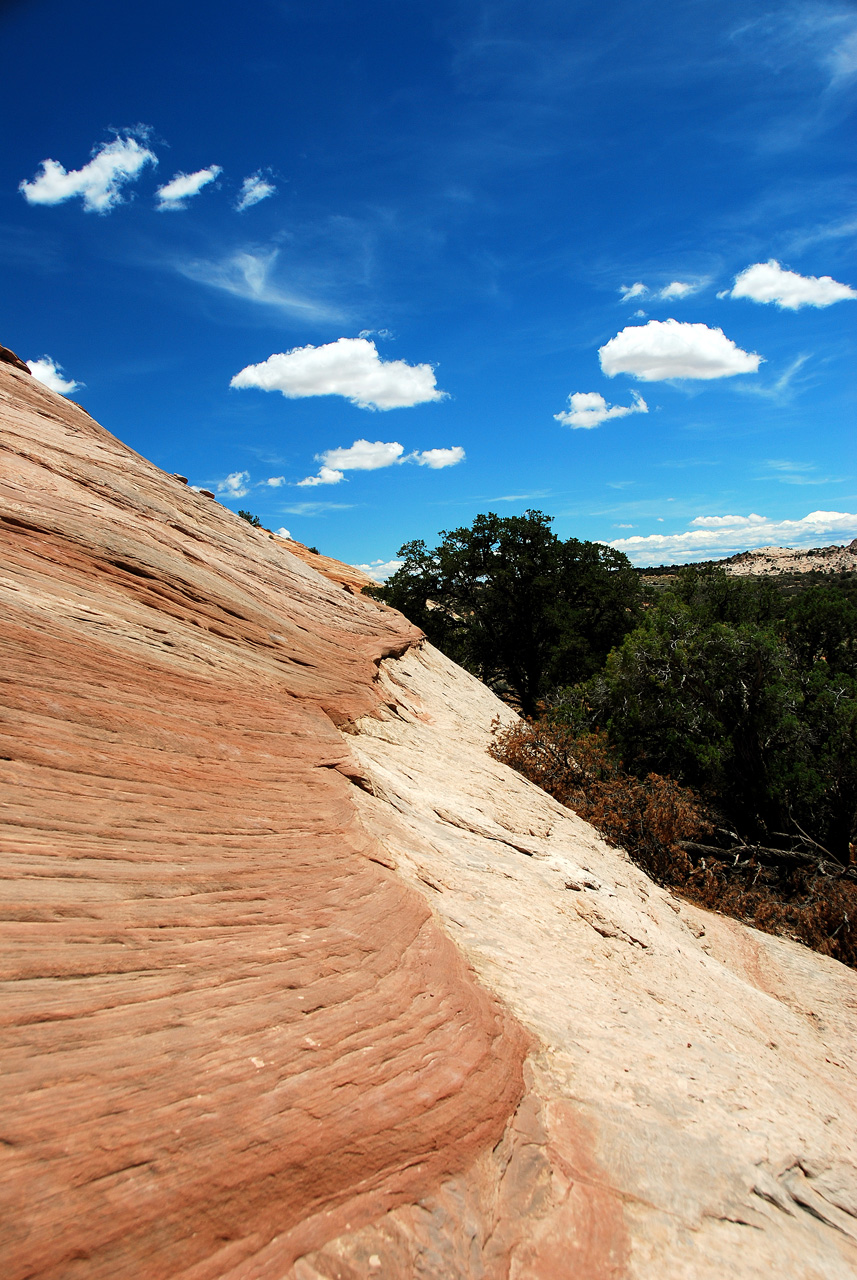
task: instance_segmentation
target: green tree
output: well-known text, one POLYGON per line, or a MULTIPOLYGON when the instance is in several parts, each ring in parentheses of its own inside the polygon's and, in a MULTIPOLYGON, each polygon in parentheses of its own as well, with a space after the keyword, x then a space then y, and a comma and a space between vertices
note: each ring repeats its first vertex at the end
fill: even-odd
POLYGON ((832 588, 811 588, 793 600, 760 589, 756 584, 734 586, 721 574, 685 573, 675 588, 663 594, 642 623, 608 658, 603 673, 561 698, 556 714, 582 727, 606 727, 614 744, 638 777, 655 770, 701 790, 743 834, 773 841, 803 833, 846 860, 857 808, 857 680, 854 669, 857 611, 832 588))
POLYGON ((525 715, 534 714, 542 697, 555 686, 584 679, 600 668, 607 654, 637 622, 641 598, 640 581, 624 555, 604 545, 571 539, 563 543, 551 530, 552 518, 532 509, 521 516, 502 518, 493 513, 477 516, 472 526, 441 532, 442 542, 430 550, 422 540, 408 542, 399 551, 404 565, 374 594, 405 613, 435 644, 500 692, 512 691, 525 715))
POLYGON ((257 516, 248 511, 240 508, 237 515, 255 528, 261 528, 261 519, 257 516))

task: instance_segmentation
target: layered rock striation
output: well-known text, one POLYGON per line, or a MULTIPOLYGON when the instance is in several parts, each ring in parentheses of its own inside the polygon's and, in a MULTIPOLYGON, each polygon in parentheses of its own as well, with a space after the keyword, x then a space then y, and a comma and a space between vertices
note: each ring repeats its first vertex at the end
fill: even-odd
POLYGON ((104 432, 84 412, 6 363, 0 366, 2 441, 3 905, 2 950, 3 1098, 0 1116, 4 1277, 223 1276, 267 1248, 276 1275, 305 1249, 467 1167, 484 1147, 498 1141, 522 1091, 523 1032, 494 996, 480 986, 421 898, 385 865, 387 857, 363 827, 353 801, 358 765, 342 726, 379 709, 383 693, 373 678, 382 658, 405 650, 418 635, 400 616, 342 590, 221 506, 163 474, 104 432))
POLYGON ((592 1280, 779 1276, 832 1280, 857 1276, 857 979, 836 962, 683 903, 657 887, 580 820, 486 754, 492 718, 511 714, 481 685, 433 650, 401 616, 360 595, 355 572, 272 537, 152 466, 5 357, 0 363, 2 593, 2 825, 0 1247, 9 1279, 175 1277, 185 1280, 430 1280, 592 1280))

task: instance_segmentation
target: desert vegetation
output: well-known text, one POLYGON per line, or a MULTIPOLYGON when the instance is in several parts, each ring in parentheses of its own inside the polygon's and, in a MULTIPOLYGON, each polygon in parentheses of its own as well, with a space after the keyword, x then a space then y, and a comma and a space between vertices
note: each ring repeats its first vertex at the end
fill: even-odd
POLYGON ((588 820, 658 880, 696 901, 773 932, 784 933, 852 965, 857 964, 857 869, 853 860, 857 803, 857 585, 850 578, 785 586, 770 578, 730 577, 718 565, 682 568, 658 586, 647 585, 622 554, 603 545, 556 538, 548 516, 534 510, 519 517, 478 516, 471 527, 444 533, 437 548, 415 541, 402 547, 402 568, 375 593, 419 624, 434 643, 489 684, 524 716, 508 730, 496 728, 491 751, 588 820))

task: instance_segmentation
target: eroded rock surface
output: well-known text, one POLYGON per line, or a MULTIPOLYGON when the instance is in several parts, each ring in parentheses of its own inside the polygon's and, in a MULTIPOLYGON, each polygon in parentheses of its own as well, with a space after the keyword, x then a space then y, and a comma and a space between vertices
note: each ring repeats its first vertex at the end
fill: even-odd
MULTIPOLYGON (((534 1037, 526 1096, 506 1137, 514 1149, 520 1116, 536 1117, 525 1148, 537 1196, 526 1212, 504 1213, 502 1188, 482 1218, 500 1224, 481 1246, 484 1257, 502 1235, 512 1277, 633 1277, 637 1280, 710 1280, 777 1275, 802 1280, 857 1276, 857 975, 837 962, 683 902, 658 887, 572 813, 485 754, 492 717, 509 715, 483 686, 427 645, 381 665, 389 709, 361 721, 355 748, 375 794, 362 790, 357 799, 365 825, 390 852, 401 875, 422 892, 488 988, 497 993, 534 1037)), ((446 1258, 440 1270, 427 1262, 443 1243, 442 1223, 463 1199, 452 1184, 429 1202, 432 1219, 403 1207, 359 1240, 383 1261, 386 1239, 402 1275, 477 1275, 446 1258), (425 1241, 413 1250, 418 1227, 425 1241)), ((295 1271, 298 1280, 316 1280, 312 1272, 295 1271)))
POLYGON ((389 859, 362 827, 353 802, 358 765, 340 726, 378 707, 375 664, 417 636, 403 619, 334 585, 215 502, 195 494, 121 445, 77 409, 6 363, 0 366, 2 430, 2 657, 3 699, 2 1106, 0 1110, 0 1247, 4 1278, 282 1274, 297 1254, 401 1201, 411 1202, 497 1141, 520 1097, 524 1035, 499 1002, 477 983, 421 898, 383 864, 389 859), (271 1272, 251 1269, 263 1252, 271 1272))
POLYGON ((401 617, 361 596, 353 571, 262 533, 133 454, 75 408, 8 362, 0 363, 3 720, 0 769, 6 818, 2 833, 0 1242, 5 1277, 216 1280, 699 1280, 765 1276, 833 1280, 857 1276, 856 975, 832 961, 683 903, 658 888, 580 820, 486 754, 492 718, 510 715, 483 686, 431 649, 401 617))

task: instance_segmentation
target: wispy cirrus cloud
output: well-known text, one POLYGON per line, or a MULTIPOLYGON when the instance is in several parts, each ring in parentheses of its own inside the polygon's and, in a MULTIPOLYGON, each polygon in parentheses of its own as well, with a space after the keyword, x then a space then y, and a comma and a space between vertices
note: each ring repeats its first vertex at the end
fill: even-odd
POLYGON ((275 269, 279 254, 279 249, 267 250, 252 248, 237 251, 218 260, 196 259, 181 259, 172 263, 176 270, 187 278, 244 300, 283 311, 305 319, 334 321, 341 319, 341 312, 328 305, 279 286, 275 278, 275 269))
POLYGON ((126 130, 109 143, 97 144, 92 151, 92 159, 78 170, 67 171, 59 161, 47 159, 41 163, 41 169, 32 180, 20 182, 19 189, 28 203, 34 205, 57 205, 80 196, 85 211, 105 214, 123 201, 123 188, 138 177, 147 164, 157 165, 157 157, 140 139, 145 139, 147 130, 126 130))
POLYGON ((806 486, 843 483, 846 477, 837 477, 818 474, 818 467, 814 463, 799 462, 786 459, 767 459, 765 465, 768 469, 764 479, 774 479, 784 484, 802 486, 806 486))
POLYGON ((857 15, 851 6, 815 1, 811 3, 792 3, 768 10, 744 23, 732 33, 732 39, 743 45, 754 58, 778 72, 802 63, 814 63, 824 76, 830 89, 836 90, 857 77, 857 15))
POLYGON ((338 502, 322 501, 303 501, 285 505, 281 509, 283 513, 300 516, 311 517, 322 515, 329 511, 339 511, 353 509, 355 504, 338 502))
POLYGON ((755 380, 751 382, 742 382, 736 387, 741 393, 769 400, 779 404, 789 403, 801 388, 806 385, 809 379, 799 377, 800 371, 812 357, 808 352, 795 357, 780 374, 771 381, 755 380))

